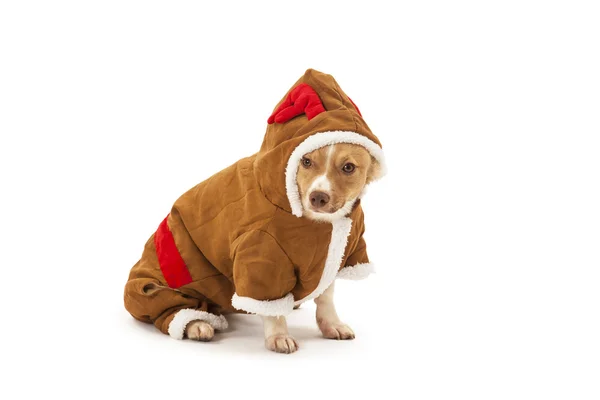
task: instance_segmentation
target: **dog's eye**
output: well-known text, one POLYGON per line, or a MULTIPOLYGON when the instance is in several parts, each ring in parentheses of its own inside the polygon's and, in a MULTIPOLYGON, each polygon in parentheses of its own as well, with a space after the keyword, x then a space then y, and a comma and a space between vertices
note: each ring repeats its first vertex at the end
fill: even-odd
POLYGON ((311 164, 312 164, 310 159, 306 158, 302 158, 302 162, 301 160, 303 166, 307 168, 311 166, 311 164))
POLYGON ((355 171, 355 165, 351 163, 348 163, 344 165, 343 168, 342 168, 345 173, 349 174, 355 171))

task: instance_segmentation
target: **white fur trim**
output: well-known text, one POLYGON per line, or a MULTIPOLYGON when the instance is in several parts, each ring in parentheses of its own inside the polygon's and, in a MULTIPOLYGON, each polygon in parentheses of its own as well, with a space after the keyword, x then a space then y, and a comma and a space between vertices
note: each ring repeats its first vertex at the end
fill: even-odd
POLYGON ((332 233, 324 268, 320 281, 316 289, 306 297, 294 303, 296 305, 319 296, 332 284, 335 279, 344 255, 345 250, 347 243, 348 237, 351 231, 352 221, 350 218, 344 217, 332 222, 332 233))
POLYGON ((289 314, 293 310, 294 304, 294 299, 292 294, 288 293, 285 297, 274 300, 258 300, 248 297, 239 296, 236 292, 232 298, 232 305, 236 309, 263 316, 284 316, 289 314))
POLYGON ((347 143, 360 145, 366 148, 375 159, 380 163, 381 169, 381 176, 385 175, 386 170, 384 154, 380 146, 366 137, 355 132, 347 131, 329 131, 315 134, 310 136, 295 148, 288 161, 286 169, 286 190, 288 199, 290 203, 292 214, 298 217, 302 217, 303 209, 296 178, 301 159, 305 155, 313 151, 326 146, 338 143, 347 143))
POLYGON ((375 272, 374 265, 370 263, 360 263, 355 265, 342 268, 337 274, 337 279, 358 280, 367 278, 370 274, 375 272))
POLYGON ((219 330, 227 329, 228 323, 223 315, 218 316, 204 311, 192 309, 182 309, 177 312, 169 325, 168 332, 171 337, 179 340, 183 339, 185 329, 188 324, 193 321, 198 320, 204 321, 211 325, 214 329, 219 330))

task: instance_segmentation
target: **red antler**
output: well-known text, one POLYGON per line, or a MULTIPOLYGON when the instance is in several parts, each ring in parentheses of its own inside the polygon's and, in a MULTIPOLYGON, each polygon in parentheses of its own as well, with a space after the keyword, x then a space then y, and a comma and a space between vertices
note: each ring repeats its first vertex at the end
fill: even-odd
POLYGON ((312 87, 305 83, 301 83, 292 90, 284 101, 273 113, 268 120, 268 124, 277 123, 284 123, 295 117, 304 113, 307 117, 310 120, 325 110, 321 101, 317 94, 312 87))

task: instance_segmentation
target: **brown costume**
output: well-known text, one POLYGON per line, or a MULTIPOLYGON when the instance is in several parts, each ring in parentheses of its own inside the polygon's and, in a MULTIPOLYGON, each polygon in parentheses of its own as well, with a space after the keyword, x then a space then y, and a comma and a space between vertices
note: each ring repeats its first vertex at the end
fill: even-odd
POLYGON ((186 324, 194 320, 205 320, 216 329, 224 329, 228 326, 223 313, 241 311, 267 316, 286 315, 298 304, 318 296, 329 287, 335 278, 360 279, 373 272, 368 260, 364 238, 363 212, 358 199, 350 214, 331 223, 318 223, 304 217, 296 180, 297 169, 302 156, 316 149, 335 143, 352 143, 362 145, 384 166, 383 154, 379 140, 369 129, 356 107, 331 76, 309 69, 284 97, 269 120, 269 124, 259 152, 234 164, 195 186, 176 201, 170 213, 146 244, 142 257, 132 269, 125 290, 125 307, 136 319, 155 324, 161 331, 179 339, 183 337, 186 324))

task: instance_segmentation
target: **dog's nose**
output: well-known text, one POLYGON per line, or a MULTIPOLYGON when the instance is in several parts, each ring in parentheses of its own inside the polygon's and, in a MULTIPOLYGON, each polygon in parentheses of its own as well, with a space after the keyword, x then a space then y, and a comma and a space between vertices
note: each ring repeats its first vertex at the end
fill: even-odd
POLYGON ((319 191, 315 191, 311 193, 310 197, 310 201, 313 207, 318 208, 320 208, 324 206, 329 203, 330 197, 326 193, 319 191))

